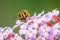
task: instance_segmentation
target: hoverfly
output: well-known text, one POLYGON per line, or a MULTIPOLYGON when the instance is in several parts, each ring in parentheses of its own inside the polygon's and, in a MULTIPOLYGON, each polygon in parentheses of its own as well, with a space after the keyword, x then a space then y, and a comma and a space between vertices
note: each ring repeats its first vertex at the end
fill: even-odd
POLYGON ((22 11, 19 11, 18 15, 18 19, 21 21, 25 22, 27 17, 30 17, 30 15, 29 11, 25 10, 20 10, 22 11))

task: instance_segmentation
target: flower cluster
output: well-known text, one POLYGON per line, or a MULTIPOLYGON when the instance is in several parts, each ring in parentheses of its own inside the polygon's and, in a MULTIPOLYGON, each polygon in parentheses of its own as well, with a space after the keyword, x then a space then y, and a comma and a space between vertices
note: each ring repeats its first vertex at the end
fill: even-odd
MULTIPOLYGON (((18 33, 14 33, 13 30, 15 28, 7 27, 3 27, 5 28, 0 27, 0 40, 23 40, 21 36, 18 36, 18 33)), ((13 26, 16 27, 18 25, 13 26)))
POLYGON ((16 25, 14 26, 13 27, 13 28, 8 27, 2 28, 0 28, 0 39, 3 40, 59 40, 60 38, 60 19, 58 18, 59 12, 59 10, 55 9, 56 10, 52 10, 52 12, 49 12, 45 14, 43 10, 40 14, 36 15, 36 13, 34 13, 34 15, 32 17, 28 18, 26 18, 26 22, 22 22, 19 20, 16 21, 16 25), (20 33, 14 33, 13 31, 16 27, 20 27, 19 32, 20 33), (23 37, 24 37, 24 38, 23 39, 23 37))

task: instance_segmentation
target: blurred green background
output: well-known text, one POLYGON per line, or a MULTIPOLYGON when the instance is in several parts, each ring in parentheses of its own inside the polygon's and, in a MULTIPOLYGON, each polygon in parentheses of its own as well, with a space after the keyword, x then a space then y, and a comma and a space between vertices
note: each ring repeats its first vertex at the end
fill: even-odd
POLYGON ((13 17, 17 16, 17 13, 21 10, 26 9, 30 11, 30 12, 32 16, 34 12, 38 13, 42 11, 43 9, 45 12, 45 13, 49 11, 53 11, 51 10, 58 8, 56 9, 60 10, 60 0, 0 0, 0 26, 4 26, 2 27, 7 26, 13 26, 15 23, 17 19, 17 17, 15 18, 13 17), (14 19, 13 20, 13 18, 14 18, 14 19))

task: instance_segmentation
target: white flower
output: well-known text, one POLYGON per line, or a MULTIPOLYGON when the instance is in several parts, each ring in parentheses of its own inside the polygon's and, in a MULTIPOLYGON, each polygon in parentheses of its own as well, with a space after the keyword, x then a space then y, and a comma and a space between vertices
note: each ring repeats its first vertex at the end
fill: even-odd
POLYGON ((26 29, 27 28, 27 24, 25 23, 19 27, 21 28, 19 29, 26 29))
POLYGON ((23 30, 19 30, 19 34, 22 35, 23 34, 23 30))
POLYGON ((11 27, 9 27, 4 31, 7 33, 12 33, 13 31, 11 27))
POLYGON ((37 29, 38 28, 38 24, 37 20, 34 20, 32 25, 30 25, 31 27, 37 29))
POLYGON ((42 40, 45 40, 45 37, 42 37, 42 40))
POLYGON ((46 21, 51 21, 52 18, 51 13, 52 12, 48 12, 48 13, 43 15, 41 19, 41 20, 46 21))
POLYGON ((21 20, 17 20, 16 23, 18 25, 20 25, 24 23, 24 22, 19 21, 21 20))
POLYGON ((3 36, 4 35, 0 34, 0 40, 4 40, 3 36))
POLYGON ((49 32, 51 28, 46 26, 47 27, 42 26, 41 25, 40 30, 42 30, 42 32, 49 32))
POLYGON ((33 29, 31 28, 30 30, 30 27, 27 33, 27 36, 28 34, 30 38, 32 35, 36 35, 37 33, 37 29, 33 29))
POLYGON ((53 25, 53 29, 56 29, 60 27, 60 23, 55 23, 57 24, 53 25))
POLYGON ((19 29, 19 33, 20 35, 24 34, 25 35, 26 34, 28 30, 25 30, 21 29, 20 31, 19 29))
POLYGON ((46 32, 44 32, 43 36, 44 34, 44 38, 45 36, 46 38, 50 35, 46 32))
POLYGON ((19 40, 23 40, 25 39, 21 39, 23 38, 19 36, 15 39, 19 40))
POLYGON ((0 40, 3 40, 3 33, 0 33, 0 40))
POLYGON ((17 25, 20 25, 21 23, 20 19, 19 21, 18 19, 16 22, 17 25))
POLYGON ((52 10, 52 15, 56 15, 57 17, 59 15, 59 11, 57 9, 53 9, 55 10, 52 10))
POLYGON ((18 40, 23 40, 21 36, 18 35, 18 33, 15 34, 15 39, 18 40))
POLYGON ((59 30, 55 29, 54 28, 53 33, 54 36, 57 35, 58 31, 59 30))

